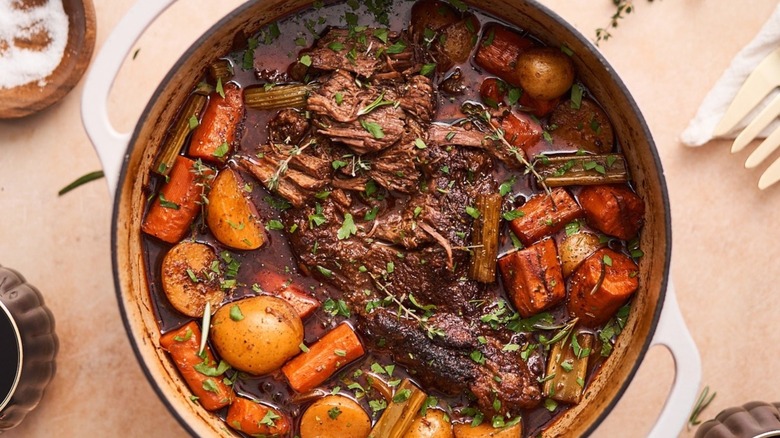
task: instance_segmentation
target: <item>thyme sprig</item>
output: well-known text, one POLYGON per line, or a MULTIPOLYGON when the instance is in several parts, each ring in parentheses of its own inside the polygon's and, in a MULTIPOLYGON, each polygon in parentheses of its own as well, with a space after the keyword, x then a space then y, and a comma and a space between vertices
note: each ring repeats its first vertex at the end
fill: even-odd
POLYGON ((289 162, 296 156, 300 155, 306 148, 315 144, 313 139, 300 146, 296 146, 289 151, 287 157, 279 163, 279 165, 275 171, 266 183, 269 190, 273 191, 278 188, 279 180, 287 171, 289 166, 289 162))
POLYGON ((531 173, 549 196, 553 193, 543 178, 534 167, 534 165, 528 161, 521 150, 511 144, 505 137, 505 131, 494 119, 488 109, 481 105, 473 102, 469 102, 461 107, 461 111, 465 114, 483 131, 488 129, 493 133, 486 137, 486 138, 500 142, 507 150, 511 154, 521 163, 525 166, 526 173, 531 173))
MULTIPOLYGON (((445 334, 442 329, 430 325, 428 321, 428 314, 430 313, 430 309, 426 311, 426 315, 420 316, 412 309, 403 304, 402 300, 401 300, 390 292, 385 285, 380 282, 378 277, 370 271, 368 274, 373 280, 378 289, 384 293, 392 301, 399 306, 399 310, 406 316, 416 320, 425 331, 428 337, 432 340, 435 336, 439 336, 443 337, 445 334)), ((425 308, 417 303, 410 294, 410 300, 419 308, 425 308)))
MULTIPOLYGON (((633 0, 612 0, 613 3, 616 9, 614 14, 610 17, 610 21, 606 27, 596 29, 596 38, 595 43, 598 47, 600 41, 607 41, 612 35, 610 29, 618 28, 619 21, 634 11, 633 0)), ((653 2, 653 0, 648 0, 648 2, 653 2)))

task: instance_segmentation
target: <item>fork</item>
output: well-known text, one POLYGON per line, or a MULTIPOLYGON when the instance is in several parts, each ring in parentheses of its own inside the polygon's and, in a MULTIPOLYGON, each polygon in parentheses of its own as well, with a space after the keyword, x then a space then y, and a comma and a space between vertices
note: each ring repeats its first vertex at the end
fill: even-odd
MULTIPOLYGON (((777 48, 765 58, 749 76, 738 92, 731 104, 715 129, 714 136, 721 136, 729 132, 771 92, 780 85, 780 48, 777 48)), ((780 94, 777 94, 735 138, 730 152, 735 153, 742 150, 763 130, 780 115, 780 94)), ((761 163, 780 146, 780 128, 776 128, 750 155, 745 162, 745 168, 753 168, 761 163)), ((769 166, 760 177, 758 187, 763 190, 780 180, 780 158, 769 166)))

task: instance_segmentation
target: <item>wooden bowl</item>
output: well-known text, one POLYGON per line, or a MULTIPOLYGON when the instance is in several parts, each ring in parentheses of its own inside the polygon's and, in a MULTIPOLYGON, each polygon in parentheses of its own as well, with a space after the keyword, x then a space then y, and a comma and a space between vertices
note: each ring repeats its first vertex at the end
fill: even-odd
POLYGON ((63 56, 58 66, 48 77, 44 78, 45 85, 41 86, 35 81, 12 88, 0 88, 0 118, 20 118, 37 112, 46 108, 62 99, 79 81, 89 64, 94 49, 96 32, 94 7, 91 0, 62 0, 64 11, 68 17, 69 25, 67 42, 63 56))

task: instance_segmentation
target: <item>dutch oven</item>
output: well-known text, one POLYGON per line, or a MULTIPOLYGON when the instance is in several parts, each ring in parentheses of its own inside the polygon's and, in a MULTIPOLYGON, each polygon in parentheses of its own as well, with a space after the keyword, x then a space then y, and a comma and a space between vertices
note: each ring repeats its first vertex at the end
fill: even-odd
MULTIPOLYGON (((310 5, 306 0, 264 0, 245 3, 219 21, 183 54, 156 90, 132 133, 119 133, 111 125, 107 112, 107 100, 114 78, 138 36, 173 0, 135 4, 109 37, 96 58, 87 79, 82 99, 82 115, 85 127, 100 156, 114 202, 111 238, 115 288, 125 326, 136 355, 149 381, 170 411, 188 431, 198 436, 221 435, 226 430, 222 421, 185 397, 188 392, 174 365, 159 345, 159 330, 150 297, 142 254, 141 223, 147 197, 144 189, 148 182, 151 168, 169 125, 211 61, 230 50, 236 35, 251 35, 266 24, 310 5)), ((699 355, 681 316, 670 279, 671 227, 669 200, 660 159, 648 128, 637 106, 619 77, 591 43, 564 20, 539 3, 529 0, 480 0, 478 8, 527 30, 553 47, 566 45, 578 55, 574 59, 579 76, 599 102, 609 109, 618 139, 623 146, 635 189, 645 201, 647 216, 640 242, 645 254, 640 263, 640 292, 635 296, 628 322, 611 355, 587 390, 581 403, 568 410, 547 429, 543 436, 582 436, 591 433, 608 414, 627 388, 649 347, 661 344, 669 348, 675 358, 676 375, 668 400, 650 435, 662 437, 676 436, 684 425, 697 393, 701 375, 699 355)))

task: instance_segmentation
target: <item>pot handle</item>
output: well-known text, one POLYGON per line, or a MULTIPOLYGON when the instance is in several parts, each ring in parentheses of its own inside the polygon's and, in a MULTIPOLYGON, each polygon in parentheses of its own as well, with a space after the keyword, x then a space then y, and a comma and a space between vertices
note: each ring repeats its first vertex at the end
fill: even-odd
POLYGON ((662 345, 668 348, 674 358, 675 366, 675 378, 669 395, 655 425, 648 436, 652 438, 662 438, 675 437, 679 435, 687 421, 698 394, 701 380, 701 361, 698 350, 681 314, 673 284, 670 277, 664 305, 651 346, 662 345))
POLYGON ((113 126, 109 117, 107 105, 110 91, 123 62, 133 46, 143 32, 154 20, 159 15, 176 0, 139 0, 131 7, 105 41, 89 69, 82 94, 81 111, 83 125, 100 159, 111 196, 115 193, 130 136, 130 132, 118 132, 113 126))

